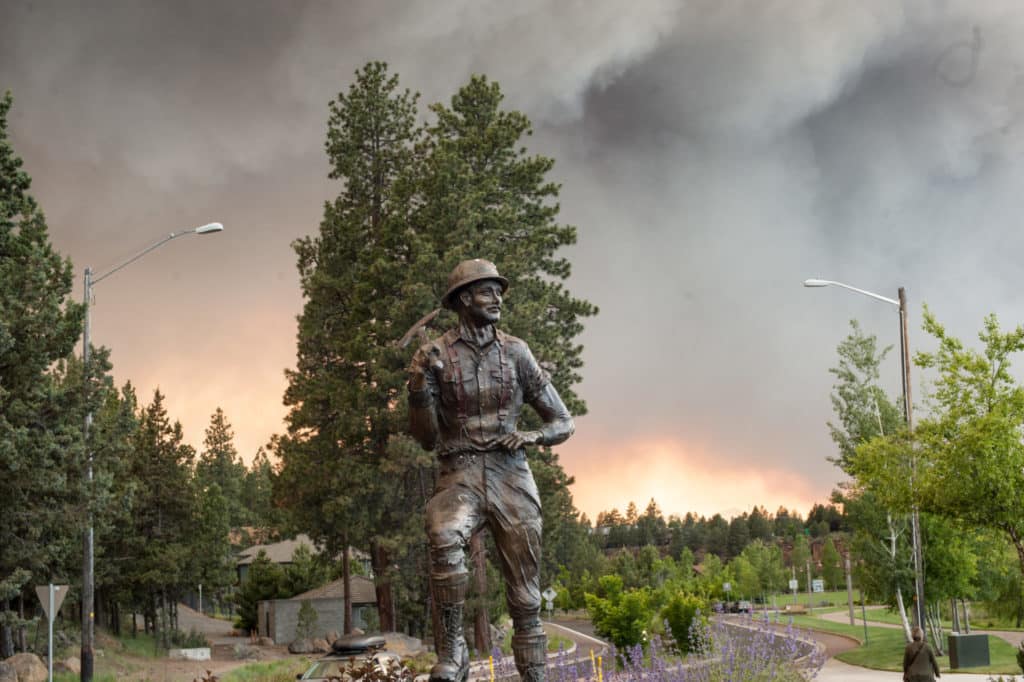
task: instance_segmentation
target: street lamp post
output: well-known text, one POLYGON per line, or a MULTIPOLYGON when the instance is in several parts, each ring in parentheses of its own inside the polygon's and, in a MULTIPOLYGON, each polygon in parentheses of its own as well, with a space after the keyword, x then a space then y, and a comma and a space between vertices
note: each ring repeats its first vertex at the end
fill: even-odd
MULTIPOLYGON (((81 606, 82 620, 80 663, 80 679, 84 682, 91 682, 94 671, 94 600, 95 596, 94 571, 94 527, 92 513, 90 508, 89 523, 84 540, 83 559, 82 600, 81 606)), ((123 262, 113 267, 98 277, 93 277, 92 267, 86 267, 84 273, 84 301, 85 311, 83 331, 83 369, 87 398, 89 385, 90 337, 90 307, 93 286, 171 240, 190 234, 207 234, 223 231, 223 224, 211 223, 193 229, 171 233, 123 262)), ((88 443, 93 417, 91 407, 85 418, 84 429, 87 457, 87 483, 90 494, 90 506, 93 477, 93 455, 88 443)))
MULTIPOLYGON (((808 279, 803 282, 805 287, 819 287, 834 286, 850 290, 897 307, 899 314, 901 381, 903 392, 904 414, 908 432, 913 430, 909 348, 908 333, 908 316, 905 290, 902 286, 898 290, 898 299, 890 298, 836 281, 817 279, 808 279)), ((914 563, 915 602, 914 615, 916 624, 924 629, 924 592, 919 512, 916 501, 912 505, 911 522, 913 563, 914 563)), ((916 479, 916 457, 911 443, 911 477, 916 479)))

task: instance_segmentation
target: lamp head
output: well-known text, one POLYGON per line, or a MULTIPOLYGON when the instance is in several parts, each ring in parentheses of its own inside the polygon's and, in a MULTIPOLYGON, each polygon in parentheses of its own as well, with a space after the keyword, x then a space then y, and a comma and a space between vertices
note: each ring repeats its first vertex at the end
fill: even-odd
POLYGON ((193 230, 195 234, 205 234, 223 231, 224 229, 223 224, 215 222, 198 227, 193 230))
POLYGON ((803 286, 808 287, 824 287, 828 286, 832 283, 828 280, 814 279, 808 279, 803 282, 803 286))

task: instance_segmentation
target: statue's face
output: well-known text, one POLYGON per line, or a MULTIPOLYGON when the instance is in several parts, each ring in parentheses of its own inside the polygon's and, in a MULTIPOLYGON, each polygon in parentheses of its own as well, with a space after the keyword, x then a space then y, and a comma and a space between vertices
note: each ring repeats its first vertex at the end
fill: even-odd
POLYGON ((459 295, 465 312, 475 324, 480 325, 497 323, 500 319, 502 300, 502 284, 496 280, 482 280, 468 286, 459 295))

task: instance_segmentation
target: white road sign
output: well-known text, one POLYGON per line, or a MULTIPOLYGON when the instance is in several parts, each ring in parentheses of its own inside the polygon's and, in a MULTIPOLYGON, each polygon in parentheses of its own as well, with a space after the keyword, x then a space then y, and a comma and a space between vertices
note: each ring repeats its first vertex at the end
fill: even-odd
POLYGON ((53 585, 54 592, 53 596, 54 606, 54 614, 51 615, 49 611, 49 585, 42 585, 35 588, 43 608, 44 612, 48 618, 53 619, 60 608, 62 603, 68 592, 68 585, 53 585))
POLYGON ((794 579, 790 579, 788 584, 789 588, 789 589, 794 591, 798 589, 798 581, 794 579))
POLYGON ((824 592, 824 584, 822 579, 813 579, 812 582, 812 591, 815 593, 820 593, 824 592))

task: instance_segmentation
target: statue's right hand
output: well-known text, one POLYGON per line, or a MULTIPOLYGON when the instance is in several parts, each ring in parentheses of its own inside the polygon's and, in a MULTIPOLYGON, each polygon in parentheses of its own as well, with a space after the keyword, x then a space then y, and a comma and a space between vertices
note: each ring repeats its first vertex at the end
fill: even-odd
POLYGON ((408 386, 410 391, 421 391, 427 388, 432 388, 436 383, 435 373, 443 369, 440 349, 433 343, 422 346, 416 353, 410 367, 410 377, 408 386))

